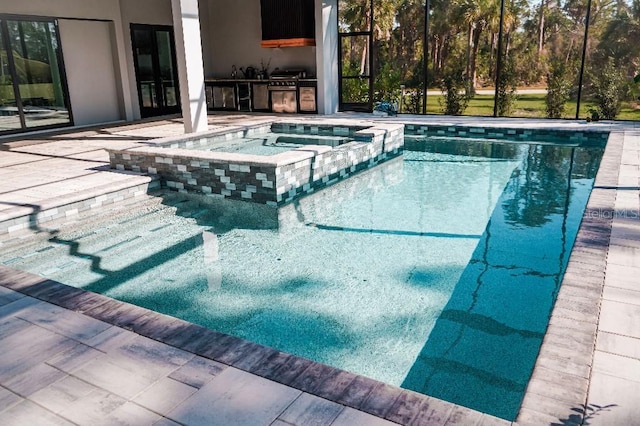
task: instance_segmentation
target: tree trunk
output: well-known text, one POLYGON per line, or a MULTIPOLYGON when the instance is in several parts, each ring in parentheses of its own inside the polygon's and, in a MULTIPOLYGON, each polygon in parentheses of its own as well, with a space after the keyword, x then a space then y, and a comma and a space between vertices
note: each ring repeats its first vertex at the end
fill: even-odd
POLYGON ((544 44, 545 20, 545 11, 546 1, 542 0, 540 6, 539 18, 538 33, 538 57, 540 57, 543 52, 544 44))
POLYGON ((476 90, 477 86, 477 57, 479 49, 479 44, 480 38, 482 31, 482 27, 476 27, 472 43, 473 43, 469 76, 470 80, 470 95, 475 95, 476 90))
POLYGON ((472 22, 469 25, 469 31, 467 49, 467 62, 466 69, 467 83, 466 92, 467 96, 472 96, 474 89, 475 85, 470 82, 474 81, 473 74, 475 71, 472 69, 475 67, 474 60, 475 52, 476 50, 474 44, 474 32, 475 26, 472 22))

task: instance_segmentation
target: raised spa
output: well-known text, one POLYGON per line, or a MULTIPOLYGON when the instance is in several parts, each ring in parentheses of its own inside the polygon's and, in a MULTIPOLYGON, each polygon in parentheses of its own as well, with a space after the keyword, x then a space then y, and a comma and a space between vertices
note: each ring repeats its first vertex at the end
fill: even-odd
POLYGON ((283 205, 299 197, 330 185, 355 173, 373 166, 401 154, 404 143, 404 126, 400 124, 361 122, 356 125, 346 125, 342 123, 318 123, 306 122, 278 122, 253 126, 231 128, 193 135, 160 139, 142 143, 136 147, 124 150, 109 150, 111 168, 161 175, 164 187, 182 192, 199 193, 218 198, 238 199, 272 205, 283 205))

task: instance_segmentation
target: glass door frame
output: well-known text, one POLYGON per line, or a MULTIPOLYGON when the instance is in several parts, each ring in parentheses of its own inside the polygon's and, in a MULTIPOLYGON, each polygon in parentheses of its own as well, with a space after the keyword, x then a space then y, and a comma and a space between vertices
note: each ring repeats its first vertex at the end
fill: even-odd
MULTIPOLYGON (((373 82, 375 81, 374 70, 373 46, 374 10, 373 0, 365 0, 369 2, 369 9, 370 16, 369 27, 363 31, 349 32, 341 32, 338 26, 338 95, 339 99, 338 110, 341 111, 373 112, 373 99, 374 91, 373 82), (368 51, 367 59, 369 71, 368 75, 348 76, 343 76, 343 59, 342 54, 343 40, 352 37, 364 37, 368 37, 368 43, 367 47, 368 51), (343 102, 343 80, 368 80, 368 102, 364 103, 360 102, 343 102)), ((338 0, 338 6, 337 15, 340 16, 339 6, 340 2, 338 0)))
POLYGON ((7 55, 7 66, 12 79, 12 84, 19 120, 21 125, 19 129, 5 130, 0 131, 0 135, 5 135, 67 127, 73 127, 74 123, 67 80, 66 70, 58 22, 57 19, 48 17, 13 14, 0 14, 0 37, 2 38, 4 50, 7 55), (57 57, 61 88, 64 98, 64 106, 67 110, 69 121, 64 123, 39 126, 28 126, 25 115, 24 106, 20 92, 20 84, 10 36, 7 21, 22 21, 33 22, 52 23, 54 28, 54 33, 58 46, 55 53, 57 57))
POLYGON ((176 53, 174 32, 172 26, 139 24, 130 23, 131 42, 136 82, 137 92, 141 117, 144 118, 181 113, 181 103, 176 53), (145 31, 150 31, 154 49, 152 53, 152 62, 155 86, 154 93, 157 107, 144 107, 140 79, 140 70, 138 58, 136 51, 136 39, 135 32, 140 30, 145 31), (159 54, 158 52, 157 35, 158 31, 165 31, 169 33, 169 38, 171 53, 171 59, 173 63, 173 76, 175 83, 175 90, 176 106, 164 106, 165 97, 161 82, 159 54))

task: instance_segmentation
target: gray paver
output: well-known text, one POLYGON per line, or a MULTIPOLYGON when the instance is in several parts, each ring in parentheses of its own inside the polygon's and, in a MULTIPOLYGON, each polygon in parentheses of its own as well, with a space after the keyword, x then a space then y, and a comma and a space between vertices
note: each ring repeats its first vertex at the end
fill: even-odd
POLYGON ((133 400, 136 404, 152 410, 163 415, 167 414, 180 403, 195 393, 198 389, 193 387, 169 378, 163 378, 144 391, 133 400))
POLYGON ((348 407, 346 407, 338 416, 332 424, 332 426, 391 426, 397 424, 348 407))
POLYGON ((54 356, 46 361, 46 363, 58 369, 67 373, 71 373, 96 358, 103 356, 103 352, 99 351, 81 343, 78 343, 69 349, 54 356))
POLYGON ((602 373, 633 381, 640 382, 640 360, 600 351, 596 351, 594 355, 593 367, 593 371, 602 373))
POLYGON ((24 399, 9 390, 2 387, 0 387, 0 412, 1 412, 23 400, 24 399))
POLYGON ((65 373, 46 364, 37 364, 36 366, 20 374, 18 374, 3 382, 3 385, 13 392, 22 396, 26 397, 36 392, 61 379, 65 376, 65 373))
POLYGON ((6 288, 1 286, 0 287, 0 306, 13 302, 24 297, 26 296, 22 294, 6 288))
POLYGON ((16 315, 34 305, 44 303, 36 299, 29 297, 24 297, 8 303, 0 307, 0 318, 4 318, 16 315))
POLYGON ((58 413, 66 409, 68 405, 88 395, 98 388, 71 376, 68 376, 63 379, 51 385, 40 390, 29 397, 29 399, 36 402, 54 413, 58 413))
POLYGON ((154 423, 154 426, 180 426, 178 423, 174 422, 169 419, 165 418, 161 418, 161 419, 154 423))
POLYGON ((200 388, 211 381, 214 377, 224 370, 228 366, 199 356, 196 356, 178 369, 170 374, 169 377, 185 384, 199 389, 200 388))
POLYGON ((599 325, 599 330, 626 335, 631 337, 640 338, 640 305, 629 304, 606 300, 603 299, 599 325))
POLYGON ((637 424, 640 417, 640 406, 638 403, 638 395, 640 395, 640 382, 614 377, 595 371, 592 377, 589 399, 589 406, 587 412, 589 426, 633 425, 637 424))
POLYGON ((50 426, 70 426, 73 424, 66 420, 27 400, 26 400, 0 413, 0 423, 4 426, 23 426, 27 425, 50 426))
POLYGON ((194 357, 194 354, 157 342, 142 336, 137 335, 132 339, 120 345, 114 344, 107 352, 111 361, 148 379, 155 380, 167 375, 185 364, 194 357))
POLYGON ((72 374, 77 377, 93 385, 107 390, 115 394, 128 399, 132 398, 155 382, 155 380, 143 376, 141 371, 132 370, 125 368, 120 363, 114 363, 108 356, 104 355, 87 363, 72 374))
POLYGON ((310 394, 302 393, 279 417, 279 419, 295 425, 330 425, 336 418, 344 408, 344 406, 331 402, 310 394))
POLYGON ((630 358, 640 359, 640 339, 633 338, 605 332, 600 332, 598 335, 596 349, 600 351, 616 354, 630 358))
POLYGON ((127 402, 114 410, 102 423, 106 425, 131 426, 153 425, 159 420, 161 419, 161 416, 131 402, 127 402))
POLYGON ((611 286, 605 286, 603 290, 603 299, 618 302, 636 305, 640 305, 640 291, 633 290, 622 288, 615 287, 611 286))
POLYGON ((33 325, 19 332, 0 340, 0 346, 3 350, 0 354, 0 383, 1 383, 23 373, 49 358, 72 347, 74 343, 72 340, 33 325))
POLYGON ((77 340, 85 340, 93 337, 110 327, 108 324, 80 314, 59 307, 48 303, 40 303, 33 306, 27 311, 16 313, 16 316, 29 321, 44 328, 77 340))
POLYGON ((181 423, 193 425, 217 425, 244 424, 267 425, 274 421, 302 392, 257 376, 229 367, 208 384, 173 410, 167 417, 181 423))
POLYGON ((105 418, 109 417, 116 409, 125 404, 126 400, 108 392, 100 389, 94 391, 70 404, 58 414, 61 416, 75 423, 88 425, 97 424, 102 424, 105 418))

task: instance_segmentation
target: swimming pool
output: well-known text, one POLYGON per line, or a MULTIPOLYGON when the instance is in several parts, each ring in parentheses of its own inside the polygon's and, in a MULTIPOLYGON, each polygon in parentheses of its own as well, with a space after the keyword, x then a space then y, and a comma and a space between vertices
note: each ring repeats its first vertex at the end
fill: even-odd
POLYGON ((166 194, 162 204, 151 201, 137 210, 91 218, 91 224, 80 225, 34 245, 2 250, 1 263, 124 300, 308 358, 509 419, 514 419, 531 372, 598 165, 602 150, 572 146, 451 141, 421 141, 422 151, 406 151, 403 159, 393 160, 282 208, 217 200, 199 200, 179 194, 166 194))

